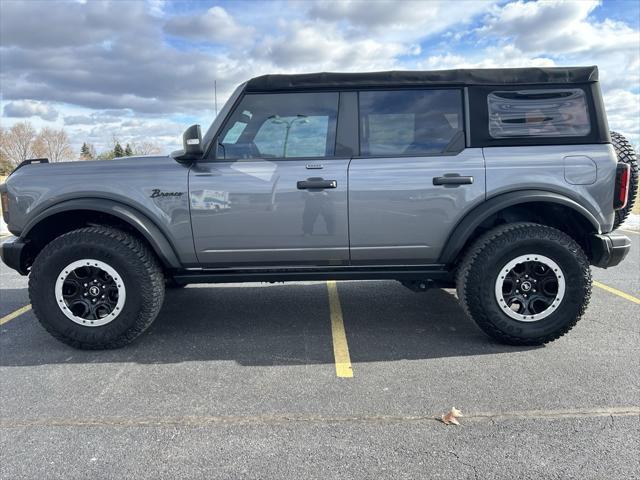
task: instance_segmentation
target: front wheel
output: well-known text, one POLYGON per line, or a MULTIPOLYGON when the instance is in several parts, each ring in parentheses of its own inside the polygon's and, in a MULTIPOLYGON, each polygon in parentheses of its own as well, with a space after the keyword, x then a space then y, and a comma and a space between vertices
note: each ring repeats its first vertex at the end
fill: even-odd
POLYGON ((591 295, 591 275, 588 260, 579 245, 568 235, 551 227, 530 223, 516 223, 498 227, 481 236, 468 251, 458 271, 457 282, 458 295, 465 311, 485 333, 502 342, 515 345, 539 345, 555 340, 569 331, 583 315, 591 295))
POLYGON ((88 227, 69 232, 50 242, 39 254, 34 261, 29 280, 29 293, 34 312, 45 329, 57 339, 76 348, 87 349, 104 349, 121 347, 131 342, 149 327, 158 314, 164 298, 164 279, 162 271, 154 255, 141 241, 127 233, 108 227, 88 227))

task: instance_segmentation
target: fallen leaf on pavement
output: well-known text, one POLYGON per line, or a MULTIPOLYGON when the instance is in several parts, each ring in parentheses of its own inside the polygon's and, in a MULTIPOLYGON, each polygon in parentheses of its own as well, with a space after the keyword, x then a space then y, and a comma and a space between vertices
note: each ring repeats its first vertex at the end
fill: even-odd
POLYGON ((452 424, 456 425, 460 425, 459 421, 456 418, 463 417, 462 412, 454 407, 452 407, 450 411, 446 414, 441 416, 441 421, 446 425, 452 424))

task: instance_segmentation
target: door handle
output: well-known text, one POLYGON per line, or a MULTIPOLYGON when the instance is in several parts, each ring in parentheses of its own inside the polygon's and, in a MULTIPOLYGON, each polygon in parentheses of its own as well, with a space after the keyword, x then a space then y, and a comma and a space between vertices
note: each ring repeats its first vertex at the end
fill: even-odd
POLYGON ((473 176, 461 176, 457 174, 448 174, 441 177, 433 177, 433 185, 462 185, 473 184, 474 179, 473 176))
POLYGON ((318 189, 337 188, 337 180, 312 179, 302 181, 297 181, 297 189, 318 189))

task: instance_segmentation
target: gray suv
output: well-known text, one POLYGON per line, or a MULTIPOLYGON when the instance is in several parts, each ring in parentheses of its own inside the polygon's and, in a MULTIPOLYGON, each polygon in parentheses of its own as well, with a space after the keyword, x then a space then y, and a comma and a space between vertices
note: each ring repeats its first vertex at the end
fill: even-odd
POLYGON ((5 222, 16 237, 2 244, 2 258, 8 266, 29 277, 29 293, 35 314, 51 335, 74 347, 90 349, 115 348, 129 343, 149 327, 162 307, 165 288, 195 283, 315 280, 397 280, 413 290, 456 287, 463 309, 488 335, 509 344, 532 345, 552 341, 570 330, 584 313, 591 293, 590 265, 607 268, 619 264, 631 248, 628 237, 610 233, 626 217, 636 194, 638 175, 635 155, 625 138, 609 132, 595 67, 282 75, 255 77, 237 88, 203 137, 197 124, 184 132, 183 149, 166 156, 49 164, 45 159, 24 161, 1 187, 5 222))

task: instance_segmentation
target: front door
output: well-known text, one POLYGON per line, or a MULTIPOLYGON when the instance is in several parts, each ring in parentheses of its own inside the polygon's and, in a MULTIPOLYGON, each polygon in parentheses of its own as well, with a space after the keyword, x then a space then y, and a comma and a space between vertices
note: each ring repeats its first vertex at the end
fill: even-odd
POLYGON ((349 199, 351 258, 353 264, 427 264, 436 263, 451 231, 470 209, 485 199, 485 170, 482 149, 466 149, 463 128, 462 90, 458 89, 435 90, 367 91, 359 93, 360 156, 352 160, 349 169, 349 199))
POLYGON ((347 174, 349 158, 336 158, 334 154, 338 106, 338 92, 311 93, 246 94, 233 112, 218 136, 218 148, 214 159, 194 165, 189 174, 190 207, 195 247, 199 261, 203 267, 254 266, 341 265, 348 263, 347 174))

